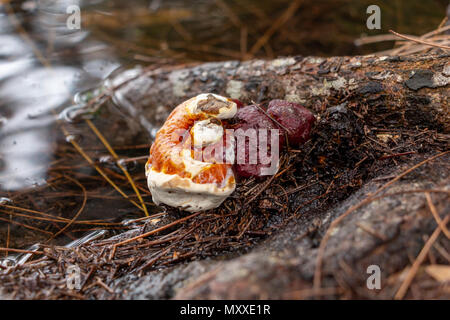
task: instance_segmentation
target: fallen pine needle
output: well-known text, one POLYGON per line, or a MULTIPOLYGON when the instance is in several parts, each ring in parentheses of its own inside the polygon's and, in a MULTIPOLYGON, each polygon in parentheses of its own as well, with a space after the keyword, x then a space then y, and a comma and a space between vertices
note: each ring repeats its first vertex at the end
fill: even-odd
MULTIPOLYGON (((420 266, 426 257, 429 251, 441 232, 440 226, 438 226, 430 237, 427 241, 412 265, 407 274, 405 279, 393 299, 399 300, 403 299, 408 290, 410 285, 416 274, 420 266)), ((450 218, 450 215, 447 215, 445 219, 443 220, 443 224, 447 224, 450 218)))
POLYGON ((85 153, 81 147, 75 140, 76 139, 71 139, 69 134, 66 129, 62 125, 61 128, 66 137, 66 138, 87 162, 92 165, 101 176, 118 192, 125 198, 131 202, 134 205, 139 208, 139 209, 144 211, 144 209, 121 190, 106 174, 100 167, 96 165, 92 159, 85 153))
POLYGON ((103 135, 92 122, 88 119, 85 120, 85 121, 91 129, 97 136, 115 159, 117 164, 122 171, 125 175, 131 185, 139 200, 146 216, 148 217, 149 215, 147 208, 139 191, 134 182, 132 178, 125 167, 120 163, 118 155, 116 153, 109 143, 103 135))
POLYGON ((416 38, 403 35, 391 30, 388 31, 401 38, 415 42, 431 46, 436 47, 443 49, 450 50, 450 47, 448 46, 442 45, 432 42, 426 41, 416 38))
POLYGON ((431 198, 430 193, 426 192, 425 194, 428 206, 434 217, 438 225, 441 229, 447 238, 450 239, 450 233, 445 224, 442 220, 437 212, 436 208, 432 202, 431 198))

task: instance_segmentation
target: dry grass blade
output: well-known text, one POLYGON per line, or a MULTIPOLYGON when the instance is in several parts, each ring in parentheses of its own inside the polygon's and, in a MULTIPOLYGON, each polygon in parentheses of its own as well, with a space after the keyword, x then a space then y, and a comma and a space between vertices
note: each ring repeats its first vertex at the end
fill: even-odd
POLYGON ((65 178, 73 182, 79 186, 82 190, 83 194, 83 200, 80 208, 71 220, 61 229, 57 232, 50 238, 47 240, 49 241, 66 231, 74 222, 80 215, 83 211, 85 207, 87 200, 87 195, 85 187, 78 181, 68 176, 65 176, 65 178))
MULTIPOLYGON (((51 217, 42 217, 24 214, 22 214, 10 211, 2 210, 0 208, 0 213, 7 215, 21 217, 34 220, 46 221, 50 222, 59 223, 67 223, 71 221, 71 219, 69 219, 61 217, 49 218, 54 216, 50 215, 47 215, 51 217)), ((77 221, 73 221, 72 224, 92 225, 105 226, 123 226, 123 223, 119 222, 113 223, 115 222, 105 222, 101 220, 81 220, 77 221)), ((19 209, 17 210, 23 210, 23 208, 16 207, 19 209)))
POLYGON ((188 220, 198 215, 203 212, 198 212, 183 218, 177 220, 162 227, 153 230, 135 237, 119 242, 114 245, 115 247, 123 245, 134 241, 143 238, 147 237, 151 235, 167 229, 173 226, 188 220))
POLYGON ((392 30, 389 30, 389 32, 390 32, 398 37, 403 38, 403 39, 419 43, 434 47, 436 47, 447 50, 450 50, 450 46, 447 46, 439 44, 435 42, 425 41, 418 38, 411 37, 400 34, 392 30))
POLYGON ((16 221, 9 219, 0 218, 0 221, 4 221, 8 223, 17 225, 28 229, 36 231, 42 233, 50 235, 53 235, 53 233, 48 231, 37 228, 26 224, 20 223, 16 221))
POLYGON ((97 136, 115 159, 117 164, 122 171, 125 175, 137 196, 140 202, 146 216, 149 216, 149 214, 146 206, 141 195, 132 178, 125 167, 121 164, 119 160, 120 160, 117 154, 103 135, 92 122, 88 119, 85 120, 85 121, 91 129, 97 136))
MULTIPOLYGON (((9 223, 7 227, 7 232, 6 247, 7 248, 9 247, 11 232, 9 223)), ((8 251, 6 251, 5 254, 5 256, 8 256, 8 251)), ((11 215, 10 217, 10 222, 11 220, 11 215)))
MULTIPOLYGON (((14 206, 1 203, 0 202, 0 206, 13 210, 21 211, 29 213, 37 214, 44 217, 47 217, 53 220, 48 220, 51 221, 55 221, 59 220, 68 221, 68 219, 60 217, 54 217, 53 215, 49 214, 39 211, 31 209, 14 206)), ((9 213, 8 211, 4 211, 5 213, 9 213)), ((30 216, 30 217, 35 218, 37 217, 34 217, 30 216)))
POLYGON ((450 233, 445 224, 440 217, 433 203, 431 198, 430 193, 426 192, 425 194, 428 206, 434 217, 438 225, 447 238, 450 239, 450 233))
POLYGON ((18 253, 22 253, 39 254, 44 254, 44 252, 42 251, 27 250, 21 249, 5 248, 1 248, 0 246, 0 251, 13 252, 18 253))
POLYGON ((253 55, 261 49, 269 40, 276 31, 290 19, 299 7, 302 1, 303 0, 294 0, 286 10, 271 26, 257 41, 252 47, 249 52, 250 55, 253 55))
MULTIPOLYGON (((291 132, 291 130, 284 126, 278 121, 273 117, 266 112, 260 105, 255 103, 255 106, 265 115, 272 121, 287 132, 291 132)), ((254 103, 253 100, 252 102, 254 103)))
MULTIPOLYGON (((361 46, 367 44, 382 42, 387 41, 402 41, 407 39, 399 40, 397 35, 393 34, 381 34, 383 35, 368 36, 357 39, 354 42, 356 46, 361 46)), ((437 29, 422 35, 418 38, 422 40, 429 38, 444 32, 448 30, 450 30, 450 25, 446 26, 440 27, 437 29)), ((403 45, 399 48, 393 50, 397 50, 405 46, 405 47, 411 45, 411 41, 403 45)))
POLYGON ((368 36, 362 37, 355 40, 354 43, 356 46, 360 46, 368 44, 381 42, 388 41, 393 41, 397 40, 397 37, 395 35, 389 34, 381 34, 383 35, 368 36))
POLYGON ((442 34, 450 29, 450 25, 445 25, 447 20, 445 17, 436 29, 417 37, 409 35, 400 34, 391 30, 390 29, 391 34, 386 34, 363 37, 355 40, 354 43, 357 46, 374 43, 388 41, 398 41, 401 45, 395 48, 375 53, 378 55, 407 55, 416 53, 429 51, 434 48, 448 49, 447 43, 448 45, 450 42, 450 34, 442 34))
POLYGON ((72 144, 74 148, 79 152, 88 163, 92 165, 101 176, 118 192, 126 199, 129 201, 138 208, 143 211, 144 211, 144 209, 127 195, 112 181, 100 167, 96 165, 92 159, 88 156, 77 142, 72 138, 70 136, 66 129, 62 125, 61 128, 65 135, 67 140, 72 144))
MULTIPOLYGON (((415 260, 406 277, 396 294, 394 298, 397 300, 403 299, 407 292, 409 287, 417 272, 420 266, 426 257, 429 251, 441 232, 441 228, 442 227, 438 226, 428 240, 424 246, 415 260)), ((443 222, 444 225, 447 224, 450 219, 450 215, 447 215, 443 222)))

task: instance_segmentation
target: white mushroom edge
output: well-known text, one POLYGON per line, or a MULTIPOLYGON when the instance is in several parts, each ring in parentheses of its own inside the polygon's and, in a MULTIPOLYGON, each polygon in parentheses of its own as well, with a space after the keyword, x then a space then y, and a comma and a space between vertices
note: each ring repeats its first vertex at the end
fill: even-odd
MULTIPOLYGON (((228 183, 230 177, 235 176, 229 167, 227 175, 222 186, 215 183, 195 183, 189 178, 183 178, 176 174, 168 174, 154 170, 150 167, 145 166, 148 186, 152 194, 153 202, 158 205, 162 203, 174 207, 190 212, 204 211, 218 207, 226 198, 232 194, 236 187, 235 183, 228 183)), ((229 108, 221 108, 215 117, 218 119, 229 119, 235 116, 237 109, 237 104, 222 96, 214 94, 205 93, 197 96, 189 103, 185 106, 187 114, 196 114, 202 111, 197 108, 199 102, 207 99, 210 94, 218 100, 229 103, 229 108)), ((199 141, 203 145, 213 143, 218 141, 222 138, 224 131, 222 127, 213 129, 207 119, 196 123, 192 132, 194 141, 199 141)), ((193 159, 190 150, 183 150, 181 156, 186 170, 194 177, 203 169, 211 165, 211 163, 203 162, 193 159)), ((226 153, 231 153, 228 149, 226 153)))

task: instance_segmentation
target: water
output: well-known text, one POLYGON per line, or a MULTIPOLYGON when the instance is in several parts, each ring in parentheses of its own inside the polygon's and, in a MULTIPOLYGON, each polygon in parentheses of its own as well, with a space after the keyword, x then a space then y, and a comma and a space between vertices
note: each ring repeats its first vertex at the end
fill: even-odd
POLYGON ((56 138, 51 133, 50 128, 54 123, 54 112, 68 104, 76 93, 94 86, 120 65, 107 46, 88 37, 88 31, 69 32, 65 26, 65 9, 68 3, 74 3, 74 1, 41 1, 34 7, 30 1, 22 3, 22 8, 30 8, 16 14, 16 19, 7 16, 4 9, 0 19, 1 30, 0 39, 0 107, 2 120, 0 136, 0 147, 2 151, 0 185, 3 190, 14 191, 46 183, 46 171, 53 158, 51 147, 56 138), (21 33, 17 23, 13 23, 24 21, 31 26, 29 34, 21 33), (82 52, 73 59, 69 59, 59 53, 73 51, 82 52), (49 43, 54 47, 49 50, 49 43))

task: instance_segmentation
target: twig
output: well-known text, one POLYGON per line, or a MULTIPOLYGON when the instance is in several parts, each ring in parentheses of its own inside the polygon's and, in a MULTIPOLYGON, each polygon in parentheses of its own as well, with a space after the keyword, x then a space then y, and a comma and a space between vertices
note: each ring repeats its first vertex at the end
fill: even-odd
POLYGON ((254 218, 254 216, 252 216, 247 224, 240 233, 237 237, 237 239, 240 239, 243 235, 248 229, 250 225, 254 218))
POLYGON ((276 176, 274 175, 270 177, 264 185, 260 187, 256 194, 251 197, 251 198, 246 201, 246 205, 248 205, 256 199, 263 191, 267 189, 267 188, 272 182, 275 178, 276 176))
POLYGON ((83 195, 83 201, 80 208, 71 220, 61 229, 57 232, 49 239, 47 240, 49 241, 56 237, 60 234, 62 233, 69 228, 80 215, 83 211, 85 207, 87 200, 87 195, 85 187, 78 181, 68 176, 65 176, 65 178, 75 183, 82 189, 83 195))
POLYGON ((433 203, 429 192, 426 192, 425 195, 429 208, 433 215, 438 225, 441 229, 445 235, 448 239, 450 238, 450 234, 449 230, 448 230, 437 212, 436 208, 433 203))
POLYGON ((8 219, 0 218, 0 221, 6 221, 4 222, 15 224, 31 230, 37 231, 43 233, 51 235, 53 235, 53 233, 48 231, 37 228, 26 224, 20 223, 16 221, 8 219))
POLYGON ((44 254, 44 252, 43 251, 39 251, 27 250, 22 249, 4 248, 0 247, 0 251, 12 252, 21 253, 38 254, 44 254))
POLYGON ((221 8, 233 24, 235 27, 240 28, 242 27, 242 23, 239 18, 229 6, 222 0, 215 0, 216 5, 221 8))
MULTIPOLYGON (((0 208, 0 213, 3 213, 7 215, 22 217, 29 219, 31 219, 43 221, 47 221, 57 223, 66 223, 70 222, 70 219, 62 218, 63 217, 53 218, 39 217, 35 216, 6 211, 7 210, 1 210, 0 208)), ((95 225, 106 226, 123 226, 123 223, 119 222, 116 223, 112 222, 102 222, 102 220, 81 220, 77 221, 73 221, 73 224, 95 225)))
POLYGON ((156 229, 150 231, 146 233, 128 239, 117 243, 113 245, 113 248, 111 252, 110 258, 112 259, 112 257, 113 257, 117 247, 134 241, 143 238, 147 237, 151 235, 167 229, 173 226, 183 222, 192 218, 202 213, 203 212, 198 212, 183 218, 177 220, 173 222, 156 229))
POLYGON ((253 55, 261 49, 268 41, 277 30, 290 19, 299 7, 302 0, 294 0, 286 10, 271 26, 257 41, 252 47, 249 52, 250 55, 253 55))
POLYGON ((88 119, 85 120, 85 121, 91 129, 97 136, 101 141, 103 144, 114 158, 115 159, 117 164, 122 171, 125 175, 131 185, 139 200, 146 216, 149 216, 149 214, 146 206, 141 195, 134 182, 128 171, 120 162, 120 160, 117 154, 103 135, 92 122, 88 119))
MULTIPOLYGON (((418 270, 420 266, 426 257, 429 251, 441 232, 441 228, 439 225, 427 241, 424 246, 415 260, 406 277, 393 299, 399 300, 403 299, 408 290, 408 289, 418 270)), ((450 215, 447 215, 445 219, 443 220, 443 224, 447 224, 450 218, 450 215)))
POLYGON ((134 205, 141 210, 145 210, 144 209, 121 190, 106 174, 100 167, 96 165, 92 159, 86 154, 78 143, 72 138, 70 138, 70 136, 66 129, 62 125, 61 128, 66 137, 66 138, 73 146, 83 157, 88 163, 92 165, 101 176, 118 192, 125 198, 128 200, 134 205))
MULTIPOLYGON (((8 224, 7 229, 6 247, 7 248, 9 247, 10 241, 10 232, 11 232, 10 228, 10 224, 8 224)), ((9 215, 10 222, 12 219, 12 215, 9 215)), ((8 256, 8 251, 6 251, 5 254, 5 256, 8 256)))
POLYGON ((418 152, 414 151, 410 151, 412 152, 406 152, 394 154, 388 155, 383 156, 378 159, 379 160, 383 160, 395 157, 403 156, 406 155, 415 154, 418 152))
POLYGON ((435 42, 431 42, 425 41, 420 39, 407 36, 400 34, 392 30, 389 30, 391 33, 401 38, 419 43, 431 46, 436 47, 443 49, 450 50, 450 47, 434 43, 435 42))

